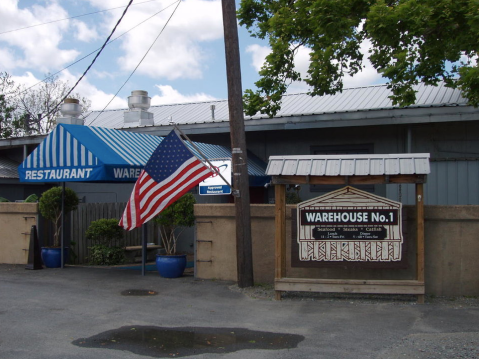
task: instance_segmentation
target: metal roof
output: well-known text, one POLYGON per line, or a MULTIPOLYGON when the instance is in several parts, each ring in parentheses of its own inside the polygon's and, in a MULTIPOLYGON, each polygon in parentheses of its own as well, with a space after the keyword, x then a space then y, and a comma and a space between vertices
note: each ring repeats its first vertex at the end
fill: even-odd
POLYGON ((283 175, 294 176, 356 176, 379 175, 420 174, 430 174, 430 169, 429 158, 431 154, 425 153, 419 154, 407 154, 343 155, 313 155, 291 156, 271 156, 266 170, 266 175, 273 176, 283 175))
POLYGON ((0 178, 19 178, 18 172, 17 171, 18 163, 12 160, 8 159, 4 157, 0 157, 0 178))
MULTIPOLYGON (((310 96, 305 93, 285 95, 282 101, 282 106, 275 118, 343 113, 391 109, 400 109, 400 106, 393 106, 390 97, 393 93, 384 84, 365 87, 348 88, 334 95, 316 96, 310 96)), ((154 126, 168 126, 172 121, 180 125, 205 124, 215 124, 228 122, 228 100, 223 100, 205 102, 152 106, 148 111, 154 113, 154 126), (215 106, 213 119, 211 105, 215 106)), ((421 84, 415 86, 416 94, 416 103, 408 108, 440 107, 453 106, 467 106, 467 100, 462 96, 460 90, 447 88, 444 83, 439 83, 438 86, 428 86, 421 84)), ((90 125, 113 128, 124 128, 139 127, 138 124, 125 124, 123 118, 125 110, 110 110, 102 113, 95 111, 88 114, 85 119, 85 125, 90 125)), ((245 122, 259 120, 266 123, 270 120, 267 115, 256 114, 245 118, 245 122)))

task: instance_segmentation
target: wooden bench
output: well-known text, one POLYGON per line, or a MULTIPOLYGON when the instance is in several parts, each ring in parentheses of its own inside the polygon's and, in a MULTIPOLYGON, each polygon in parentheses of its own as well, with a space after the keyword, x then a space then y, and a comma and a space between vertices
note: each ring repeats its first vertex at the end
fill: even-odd
MULTIPOLYGON (((126 246, 125 249, 126 254, 127 262, 133 263, 142 262, 142 246, 140 245, 138 246, 126 246)), ((163 247, 164 246, 158 245, 147 245, 147 261, 151 261, 155 260, 156 255, 163 247)))

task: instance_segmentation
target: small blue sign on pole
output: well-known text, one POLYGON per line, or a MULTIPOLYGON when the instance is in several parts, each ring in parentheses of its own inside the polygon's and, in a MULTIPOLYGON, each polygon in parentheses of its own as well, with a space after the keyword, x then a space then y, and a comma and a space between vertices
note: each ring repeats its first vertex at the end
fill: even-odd
MULTIPOLYGON (((214 174, 216 175, 210 177, 203 181, 199 185, 199 195, 228 195, 232 193, 231 188, 218 174, 214 174)), ((211 163, 216 169, 227 181, 231 183, 231 160, 225 160, 223 161, 210 161, 211 163)))

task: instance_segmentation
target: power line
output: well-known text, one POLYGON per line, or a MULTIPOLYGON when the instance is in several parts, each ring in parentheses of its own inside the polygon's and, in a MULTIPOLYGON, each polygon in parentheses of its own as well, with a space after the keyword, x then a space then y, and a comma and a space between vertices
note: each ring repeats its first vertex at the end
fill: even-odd
MULTIPOLYGON (((26 92, 32 88, 44 82, 76 64, 95 53, 102 49, 102 47, 96 49, 74 62, 62 69, 46 77, 42 80, 29 87, 19 93, 21 94, 26 92)), ((139 23, 133 27, 123 33, 110 41, 106 44, 108 45, 115 41, 136 28, 167 9, 175 4, 178 1, 175 1, 161 10, 152 15, 139 23)), ((155 0, 149 0, 152 1, 157 1, 155 0)))
MULTIPOLYGON (((119 9, 126 7, 124 6, 120 6, 122 7, 118 7, 102 10, 101 10, 94 12, 83 14, 70 17, 51 21, 43 23, 32 25, 21 28, 0 32, 0 36, 1 35, 8 33, 19 31, 31 28, 63 21, 77 18, 92 15, 119 9)), ((146 0, 148 1, 139 2, 141 3, 132 4, 132 6, 134 6, 155 1, 159 1, 157 0, 146 0)))
POLYGON ((58 108, 63 102, 71 93, 73 91, 83 78, 93 65, 101 53, 108 43, 111 37, 122 20, 133 1, 134 0, 130 0, 128 4, 122 14, 120 18, 115 25, 113 29, 101 48, 98 52, 95 57, 87 68, 75 84, 54 108, 49 112, 41 119, 43 119, 56 112, 58 108))
POLYGON ((139 62, 135 68, 128 77, 118 90, 106 105, 98 114, 89 125, 92 125, 98 118, 103 112, 111 103, 125 85, 130 79, 136 71, 148 54, 158 39, 160 35, 161 35, 173 16, 181 3, 181 0, 178 0, 178 1, 177 5, 172 13, 153 42, 139 62))

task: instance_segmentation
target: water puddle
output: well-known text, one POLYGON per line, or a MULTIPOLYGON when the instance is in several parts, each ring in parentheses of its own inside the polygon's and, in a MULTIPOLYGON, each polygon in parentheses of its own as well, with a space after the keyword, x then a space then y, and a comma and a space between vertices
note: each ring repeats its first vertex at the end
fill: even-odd
POLYGON ((131 290, 125 290, 121 292, 121 295, 124 296, 150 296, 159 294, 155 291, 149 290, 133 289, 129 289, 131 290))
POLYGON ((273 333, 237 328, 219 328, 185 327, 170 328, 147 326, 127 326, 104 332, 88 338, 84 338, 73 341, 72 344, 87 348, 99 348, 130 351, 135 354, 139 355, 163 358, 180 357, 203 354, 221 354, 235 352, 240 350, 251 349, 275 350, 296 348, 299 343, 304 340, 304 336, 281 333, 273 333))

